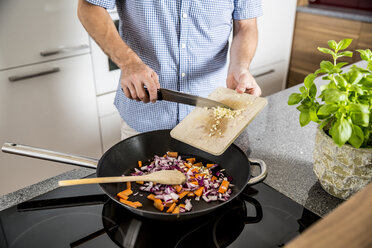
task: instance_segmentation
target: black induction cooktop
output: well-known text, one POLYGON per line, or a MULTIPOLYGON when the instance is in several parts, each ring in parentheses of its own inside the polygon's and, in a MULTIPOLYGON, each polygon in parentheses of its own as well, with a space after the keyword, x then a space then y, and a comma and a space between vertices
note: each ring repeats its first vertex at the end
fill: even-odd
POLYGON ((59 188, 28 201, 0 212, 0 247, 33 247, 80 247, 102 247, 106 248, 115 247, 231 247, 251 247, 255 248, 282 247, 291 240, 320 218, 320 217, 283 195, 264 183, 260 183, 246 188, 243 193, 222 208, 205 216, 187 221, 171 222, 164 222, 151 220, 135 215, 109 199, 101 190, 98 185, 87 185, 59 188))

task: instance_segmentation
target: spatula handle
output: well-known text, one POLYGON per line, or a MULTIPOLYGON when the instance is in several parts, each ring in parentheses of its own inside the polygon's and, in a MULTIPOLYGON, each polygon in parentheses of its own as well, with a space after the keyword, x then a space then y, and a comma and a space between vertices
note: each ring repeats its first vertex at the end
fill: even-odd
POLYGON ((81 179, 63 180, 59 181, 59 186, 68 186, 75 185, 88 184, 107 183, 116 183, 134 181, 145 181, 147 178, 144 176, 131 176, 127 177, 125 176, 121 176, 119 177, 107 177, 89 178, 81 179))

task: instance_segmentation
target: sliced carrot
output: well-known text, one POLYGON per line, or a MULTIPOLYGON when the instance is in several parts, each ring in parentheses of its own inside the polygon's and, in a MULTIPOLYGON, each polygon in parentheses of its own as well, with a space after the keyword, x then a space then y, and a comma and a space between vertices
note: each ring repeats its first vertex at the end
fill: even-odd
POLYGON ((138 165, 140 169, 142 166, 142 161, 138 161, 138 165))
POLYGON ((191 168, 191 165, 188 163, 184 163, 184 164, 187 168, 191 168))
POLYGON ((206 175, 203 173, 199 174, 197 174, 196 173, 195 178, 201 177, 206 175))
POLYGON ((171 205, 166 212, 169 213, 173 211, 176 206, 176 203, 172 203, 171 205))
POLYGON ((195 168, 194 168, 191 170, 194 174, 194 172, 199 173, 199 169, 195 168))
POLYGON ((186 162, 187 161, 192 164, 195 163, 196 159, 194 158, 186 158, 186 162))
POLYGON ((131 189, 127 189, 119 193, 125 194, 124 195, 128 196, 134 193, 133 192, 131 189))
POLYGON ((189 197, 194 197, 196 195, 192 192, 191 192, 186 195, 189 197))
POLYGON ((129 198, 129 197, 121 192, 117 193, 117 195, 118 197, 123 199, 126 200, 129 198))
POLYGON ((154 201, 156 199, 154 194, 151 194, 147 196, 147 199, 153 200, 154 201))
POLYGON ((143 185, 144 183, 144 181, 136 181, 137 184, 139 184, 143 185))
POLYGON ((211 180, 213 181, 217 180, 217 177, 213 176, 212 176, 211 180))
POLYGON ((131 191, 131 182, 127 182, 126 185, 127 183, 127 189, 130 189, 131 191))
POLYGON ((172 214, 178 214, 179 212, 179 206, 176 206, 172 212, 172 214))
POLYGON ((126 200, 119 198, 121 199, 119 199, 121 203, 125 204, 132 207, 137 208, 137 204, 134 203, 130 201, 126 200))
POLYGON ((229 185, 229 181, 225 180, 221 183, 219 190, 217 191, 220 193, 224 193, 226 192, 229 185))
POLYGON ((179 193, 181 191, 182 187, 181 185, 178 185, 174 186, 174 187, 177 193, 179 193))
POLYGON ((207 164, 206 167, 209 168, 215 165, 216 164, 207 164))
POLYGON ((138 207, 142 207, 142 204, 138 201, 132 203, 138 207))
POLYGON ((189 182, 196 185, 199 185, 197 181, 191 181, 193 182, 189 182))
POLYGON ((185 191, 179 194, 179 199, 181 199, 187 195, 187 194, 191 192, 188 191, 185 191))
POLYGON ((160 204, 158 201, 154 201, 154 205, 158 210, 163 211, 164 210, 164 206, 161 202, 161 200, 159 199, 156 200, 160 200, 160 204))
POLYGON ((200 187, 200 188, 194 191, 194 194, 198 196, 201 196, 203 192, 204 187, 200 187))
POLYGON ((204 165, 200 162, 193 164, 195 166, 199 166, 200 167, 204 165))
POLYGON ((178 156, 178 152, 167 152, 167 156, 177 158, 178 156))
POLYGON ((154 202, 158 204, 162 204, 162 201, 160 199, 156 198, 155 197, 154 202))

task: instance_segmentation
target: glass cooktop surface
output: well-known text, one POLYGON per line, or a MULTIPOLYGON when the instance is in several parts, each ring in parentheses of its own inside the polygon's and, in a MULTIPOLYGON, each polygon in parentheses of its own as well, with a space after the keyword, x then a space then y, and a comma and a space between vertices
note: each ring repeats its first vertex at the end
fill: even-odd
POLYGON ((29 247, 103 247, 107 248, 114 247, 244 247, 262 248, 271 247, 282 247, 321 217, 316 215, 275 190, 264 183, 248 187, 236 198, 210 214, 186 221, 166 222, 147 219, 136 215, 111 200, 102 191, 98 185, 85 185, 59 188, 28 201, 0 212, 0 247, 8 248, 29 247))

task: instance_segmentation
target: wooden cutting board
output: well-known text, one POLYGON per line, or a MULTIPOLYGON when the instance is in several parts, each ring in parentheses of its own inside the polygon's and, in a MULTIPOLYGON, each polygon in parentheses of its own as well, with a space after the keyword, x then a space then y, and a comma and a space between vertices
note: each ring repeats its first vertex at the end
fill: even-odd
POLYGON ((240 94, 231 89, 219 87, 210 94, 208 98, 221 102, 231 107, 235 110, 241 110, 239 114, 233 118, 223 118, 219 120, 219 124, 216 120, 213 109, 197 107, 178 124, 170 133, 171 137, 207 152, 217 156, 222 154, 232 143, 255 117, 266 105, 267 101, 265 98, 257 97, 247 94, 240 94))

